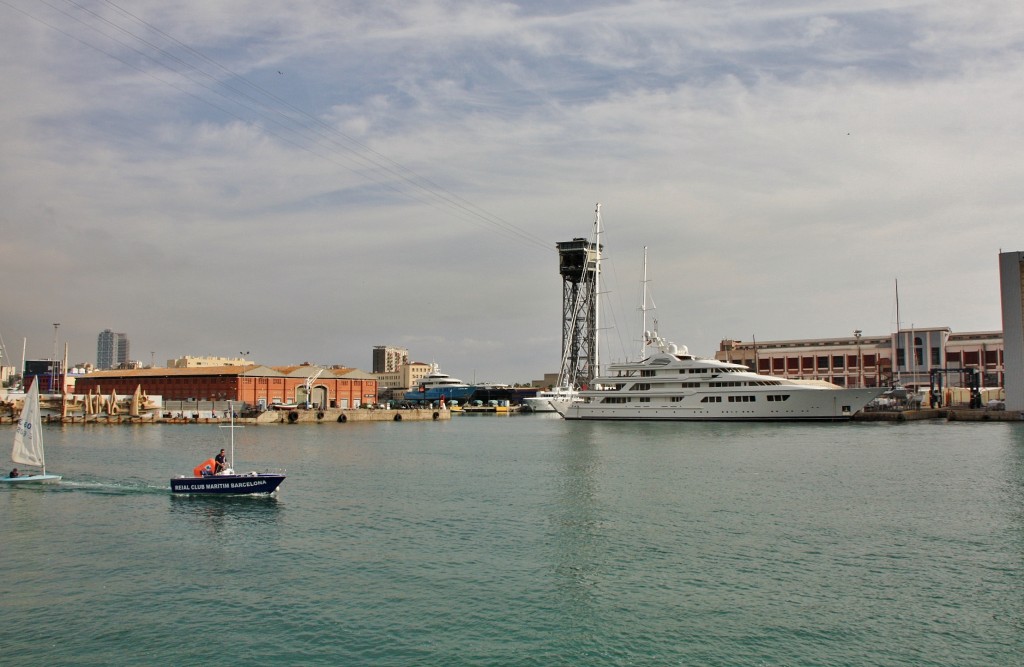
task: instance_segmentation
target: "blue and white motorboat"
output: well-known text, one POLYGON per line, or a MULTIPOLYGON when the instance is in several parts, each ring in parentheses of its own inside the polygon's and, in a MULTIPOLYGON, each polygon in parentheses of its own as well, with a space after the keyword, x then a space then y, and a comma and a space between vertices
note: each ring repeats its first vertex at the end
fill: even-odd
POLYGON ((429 403, 443 399, 448 402, 467 400, 477 388, 440 371, 438 364, 433 363, 430 372, 421 379, 417 387, 405 393, 404 398, 409 401, 429 403))
POLYGON ((226 495, 245 495, 270 494, 275 492, 286 477, 283 473, 260 472, 236 473, 233 468, 234 462, 234 429, 243 427, 234 425, 234 408, 229 404, 231 419, 230 425, 221 428, 229 428, 231 433, 230 444, 231 450, 229 467, 218 472, 215 460, 211 458, 195 467, 192 476, 181 476, 170 479, 170 486, 172 493, 181 494, 226 495))

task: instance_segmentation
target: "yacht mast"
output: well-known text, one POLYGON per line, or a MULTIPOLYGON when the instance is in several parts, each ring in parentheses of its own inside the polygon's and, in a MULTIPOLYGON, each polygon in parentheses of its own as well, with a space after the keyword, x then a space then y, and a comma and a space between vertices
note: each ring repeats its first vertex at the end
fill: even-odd
POLYGON ((900 375, 899 352, 901 348, 901 333, 899 305, 898 278, 895 278, 895 285, 896 313, 896 332, 895 347, 893 351, 893 364, 895 373, 894 384, 900 385, 900 375))
POLYGON ((647 334, 646 316, 647 308, 647 285, 648 281, 647 264, 647 255, 648 247, 644 245, 643 252, 643 268, 641 313, 642 313, 641 331, 640 352, 638 359, 643 360, 646 354, 647 334))

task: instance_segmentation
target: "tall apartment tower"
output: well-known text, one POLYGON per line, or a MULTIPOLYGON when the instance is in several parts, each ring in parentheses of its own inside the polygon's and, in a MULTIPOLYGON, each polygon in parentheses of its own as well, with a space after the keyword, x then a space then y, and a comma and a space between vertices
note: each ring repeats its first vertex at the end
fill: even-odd
POLYGON ((404 348, 385 346, 375 346, 373 350, 372 369, 372 373, 382 373, 395 372, 402 366, 409 363, 408 358, 408 350, 404 348))
POLYGON ((129 342, 126 333, 116 333, 107 328, 99 334, 97 348, 97 369, 101 370, 118 368, 122 364, 128 362, 130 358, 129 349, 129 342))
POLYGON ((999 254, 1004 351, 1004 372, 1005 406, 1008 411, 1024 411, 1024 252, 1005 252, 999 254))

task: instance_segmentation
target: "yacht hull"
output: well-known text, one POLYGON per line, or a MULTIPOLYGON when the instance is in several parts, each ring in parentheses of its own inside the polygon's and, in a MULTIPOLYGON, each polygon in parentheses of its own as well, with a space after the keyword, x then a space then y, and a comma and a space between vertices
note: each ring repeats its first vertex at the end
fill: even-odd
POLYGON ((600 402, 606 397, 600 392, 588 392, 586 402, 551 401, 554 407, 566 420, 647 421, 781 421, 836 422, 848 421, 869 402, 880 394, 883 389, 809 389, 795 392, 791 388, 784 403, 768 401, 768 392, 737 391, 732 398, 754 399, 734 402, 729 400, 730 394, 717 393, 724 400, 710 403, 705 400, 708 395, 697 392, 678 397, 682 400, 674 401, 668 397, 648 397, 645 402, 609 403, 600 402))

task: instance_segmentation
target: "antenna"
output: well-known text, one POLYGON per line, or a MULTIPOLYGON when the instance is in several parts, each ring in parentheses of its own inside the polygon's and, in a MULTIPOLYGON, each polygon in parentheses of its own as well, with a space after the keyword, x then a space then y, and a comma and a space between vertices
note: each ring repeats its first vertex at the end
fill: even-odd
POLYGON ((647 326, 646 322, 647 306, 647 291, 648 275, 647 271, 648 247, 644 245, 643 252, 643 264, 642 293, 642 300, 641 311, 642 315, 640 351, 639 359, 644 359, 646 350, 647 338, 647 326))

